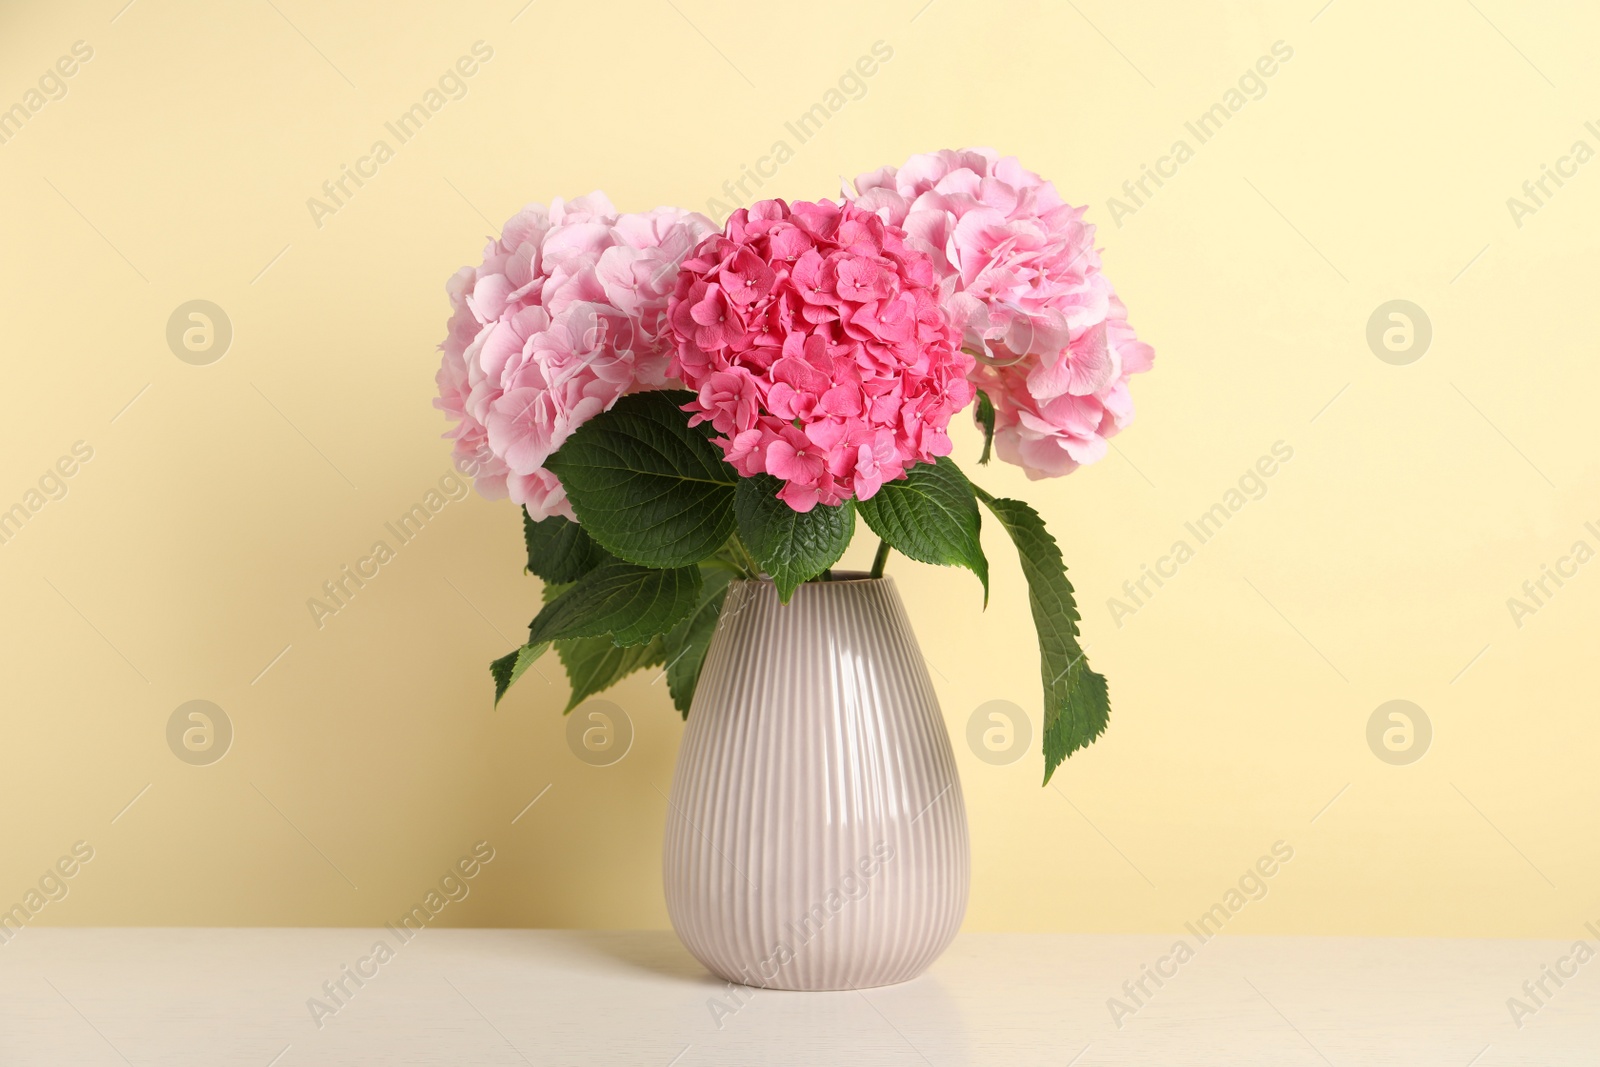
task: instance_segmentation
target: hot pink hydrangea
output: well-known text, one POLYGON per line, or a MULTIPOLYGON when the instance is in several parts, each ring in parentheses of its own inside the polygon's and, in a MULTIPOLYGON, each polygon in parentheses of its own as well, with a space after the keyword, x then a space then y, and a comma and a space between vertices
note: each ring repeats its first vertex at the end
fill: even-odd
POLYGON ((906 468, 950 453, 947 422, 976 395, 967 377, 973 366, 937 297, 930 257, 907 246, 904 230, 850 204, 767 201, 733 212, 723 232, 706 238, 682 266, 668 313, 677 344, 670 370, 699 395, 685 409, 694 413, 690 423, 710 422, 729 462, 747 477, 766 472, 784 482, 778 496, 797 512, 873 496, 884 482, 902 477, 906 468))
POLYGON ((479 491, 492 499, 509 495, 537 520, 553 515, 573 517, 560 482, 543 464, 579 425, 608 408, 627 392, 666 386, 671 343, 666 321, 666 305, 675 285, 678 261, 715 227, 706 217, 672 208, 621 216, 599 192, 573 200, 528 206, 508 221, 501 236, 486 247, 482 266, 461 268, 447 286, 453 309, 437 380, 439 395, 434 404, 458 424, 445 435, 454 438, 456 464, 473 475, 479 491))
POLYGON ((1065 474, 1106 454, 1106 439, 1131 422, 1133 411, 1127 378, 1152 367, 1153 349, 1137 340, 1121 301, 1104 275, 1093 241, 1094 227, 1082 220, 1086 209, 1065 204, 1051 183, 987 148, 914 155, 901 168, 887 167, 857 179, 854 203, 905 229, 909 243, 932 256, 942 299, 969 350, 979 357, 972 381, 990 397, 996 409, 996 447, 1000 457, 1023 467, 1031 479, 1065 474))

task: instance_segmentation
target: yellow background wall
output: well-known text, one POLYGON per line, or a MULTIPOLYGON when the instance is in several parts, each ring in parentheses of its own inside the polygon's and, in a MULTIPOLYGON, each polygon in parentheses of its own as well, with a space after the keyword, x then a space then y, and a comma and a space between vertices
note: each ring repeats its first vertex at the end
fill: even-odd
POLYGON ((1041 790, 1039 753, 1002 768, 979 761, 962 740, 973 709, 1003 699, 1039 713, 1035 649, 1015 556, 990 524, 995 594, 985 615, 972 576, 893 560, 955 739, 974 834, 970 929, 1174 930, 1206 909, 1280 839, 1295 855, 1229 929, 1254 932, 1573 936, 1600 913, 1595 645, 1600 563, 1590 563, 1519 621, 1506 601, 1599 528, 1594 287, 1600 163, 1587 163, 1518 220, 1506 202, 1581 141, 1600 150, 1596 13, 1580 3, 1257 3, 807 3, 802 14, 716 0, 424 4, 103 0, 0 7, 0 108, 19 101, 80 40, 94 53, 0 150, 1 508, 17 502, 80 440, 94 453, 0 550, 1 908, 19 899, 78 840, 95 854, 35 921, 58 924, 376 924, 399 915, 479 840, 496 855, 442 924, 665 927, 658 858, 680 722, 649 673, 610 693, 638 731, 629 756, 606 769, 581 764, 565 745, 562 676, 552 659, 493 711, 486 663, 513 645, 538 603, 513 507, 472 497, 453 503, 320 630, 305 604, 449 470, 431 383, 447 312, 443 284, 522 203, 604 188, 623 210, 705 203, 784 138, 795 153, 761 193, 815 199, 853 175, 937 147, 991 144, 1051 178, 1098 223, 1107 266, 1158 362, 1133 388, 1140 415, 1106 461, 1064 480, 1028 484, 1014 467, 971 467, 978 440, 964 425, 957 452, 986 488, 1033 500, 1061 539, 1081 598, 1091 659, 1113 684, 1111 731, 1041 790), (1115 620, 1108 604, 1280 440, 1294 455, 1136 614, 1115 620), (194 698, 220 705, 236 732, 225 759, 192 767, 168 749, 168 717, 194 698), (224 358, 205 366, 179 361, 165 338, 173 309, 199 298, 224 308, 234 334, 224 358), (1394 698, 1416 702, 1434 729, 1426 756, 1402 767, 1378 759, 1365 735, 1373 709, 1394 698), (1368 317, 1395 298, 1424 308, 1434 337, 1420 361, 1392 366, 1368 347, 1368 317), (398 146, 384 129, 481 40, 494 53, 411 141, 398 146), (879 40, 894 54, 807 144, 784 131, 879 40), (1185 130, 1281 40, 1293 54, 1206 144, 1185 130), (306 201, 384 138, 395 155, 319 227, 306 201), (1117 226, 1110 201, 1181 139, 1194 154, 1117 226))

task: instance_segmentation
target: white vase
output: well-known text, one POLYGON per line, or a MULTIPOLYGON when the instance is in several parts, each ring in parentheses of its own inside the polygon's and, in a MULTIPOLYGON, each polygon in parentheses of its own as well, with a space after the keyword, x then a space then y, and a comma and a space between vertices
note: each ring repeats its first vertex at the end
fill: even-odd
POLYGON ((733 581, 699 679, 672 782, 664 854, 664 892, 672 924, 687 949, 712 972, 735 983, 781 989, 834 990, 891 984, 915 978, 947 947, 961 924, 969 891, 969 850, 965 808, 950 742, 922 654, 891 579, 856 579, 804 583, 783 606, 771 581, 733 581))

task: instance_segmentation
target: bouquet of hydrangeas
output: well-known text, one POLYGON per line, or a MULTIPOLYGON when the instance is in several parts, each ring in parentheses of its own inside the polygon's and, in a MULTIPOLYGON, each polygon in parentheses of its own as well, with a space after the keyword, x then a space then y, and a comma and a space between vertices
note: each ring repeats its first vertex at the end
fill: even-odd
POLYGON ((734 212, 720 230, 706 217, 672 208, 619 215, 601 193, 522 210, 487 248, 481 266, 461 269, 448 285, 453 308, 435 402, 452 420, 457 462, 470 463, 480 492, 522 504, 530 570, 546 583, 526 644, 491 665, 497 698, 552 645, 573 684, 568 710, 639 668, 664 665, 673 702, 686 717, 729 580, 770 577, 785 602, 802 582, 828 580, 861 521, 881 540, 871 575, 879 578, 891 549, 925 563, 968 567, 988 589, 987 563, 980 544, 980 504, 995 516, 1018 550, 1038 634, 1044 695, 1044 774, 1105 730, 1109 709, 1105 679, 1090 669, 1078 644, 1078 615, 1059 549, 1031 506, 978 489, 950 459, 949 420, 969 404, 985 439, 980 464, 996 453, 1035 479, 1065 474, 1098 458, 1133 415, 1127 380, 1153 363, 1101 267, 1084 208, 1064 204, 1051 183, 986 149, 925 154, 859 178, 838 203, 766 200, 734 212))

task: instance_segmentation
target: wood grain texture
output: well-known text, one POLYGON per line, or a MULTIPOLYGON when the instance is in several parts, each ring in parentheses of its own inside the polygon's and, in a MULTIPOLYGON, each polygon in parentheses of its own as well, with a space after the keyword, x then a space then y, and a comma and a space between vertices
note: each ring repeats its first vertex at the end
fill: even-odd
POLYGON ((665 931, 426 930, 405 946, 318 1029, 305 1002, 391 933, 369 929, 62 929, 29 929, 0 949, 0 1062, 7 1067, 188 1067, 365 1067, 560 1064, 701 1067, 708 1065, 1044 1065, 1083 1067, 1312 1067, 1392 1064, 1410 1067, 1592 1067, 1600 1057, 1600 974, 1582 969, 1518 1030, 1504 1002, 1571 946, 1551 941, 1217 937, 1208 943, 1118 1029, 1105 1002, 1172 946, 1173 936, 964 934, 921 977, 903 985, 864 992, 808 993, 756 991, 740 1004, 665 931))

